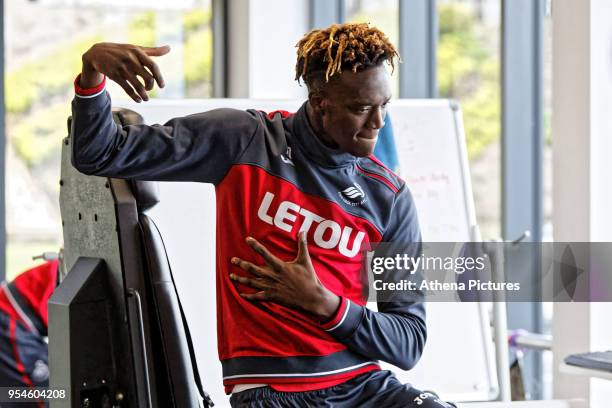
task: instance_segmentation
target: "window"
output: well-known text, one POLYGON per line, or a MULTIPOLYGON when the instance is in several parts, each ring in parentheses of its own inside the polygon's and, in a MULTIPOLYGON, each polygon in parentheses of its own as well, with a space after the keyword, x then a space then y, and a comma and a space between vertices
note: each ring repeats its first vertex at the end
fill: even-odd
MULTIPOLYGON (((348 0, 345 2, 346 12, 346 22, 366 22, 378 28, 385 33, 391 42, 397 48, 399 45, 399 4, 398 0, 348 0)), ((399 97, 399 76, 397 68, 392 76, 392 91, 394 97, 399 97)))
MULTIPOLYGON (((62 241, 61 223, 58 200, 61 139, 66 136, 66 120, 70 113, 70 102, 73 93, 72 82, 81 68, 81 55, 94 43, 103 41, 132 43, 145 46, 170 44, 173 50, 158 61, 167 85, 163 90, 155 89, 150 96, 155 98, 209 97, 212 91, 211 81, 212 57, 211 0, 141 1, 131 0, 13 0, 5 3, 5 42, 6 160, 7 278, 11 278, 33 264, 31 257, 46 251, 58 251, 62 241)), ((129 99, 122 89, 113 83, 108 83, 114 101, 129 99)))
MULTIPOLYGON (((459 101, 463 113, 477 217, 484 239, 501 236, 501 171, 500 142, 501 128, 500 36, 501 2, 497 0, 437 0, 437 6, 439 34, 437 52, 437 68, 438 94, 440 98, 451 98, 459 101)), ((399 33, 399 2, 395 0, 345 0, 346 21, 368 22, 384 31, 393 43, 398 45, 399 33)), ((394 95, 399 95, 399 75, 393 75, 394 95)))
POLYGON ((499 0, 440 0, 437 2, 438 12, 439 37, 437 57, 439 97, 456 99, 460 103, 463 113, 474 196, 477 216, 483 239, 501 237, 501 159, 500 155, 501 113, 500 49, 500 27, 501 5, 499 0))

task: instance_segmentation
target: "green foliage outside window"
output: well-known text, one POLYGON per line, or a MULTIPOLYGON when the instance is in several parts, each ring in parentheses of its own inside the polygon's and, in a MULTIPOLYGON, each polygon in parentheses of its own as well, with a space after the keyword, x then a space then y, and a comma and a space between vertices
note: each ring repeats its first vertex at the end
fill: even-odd
MULTIPOLYGON (((459 99, 463 110, 470 158, 475 158, 493 141, 499 138, 500 128, 499 62, 496 54, 486 48, 475 29, 476 21, 469 11, 457 4, 442 4, 439 8, 438 80, 440 97, 459 99)), ((36 61, 24 64, 6 75, 6 105, 8 113, 20 116, 28 112, 37 103, 44 107, 33 113, 27 121, 38 125, 19 124, 12 134, 19 156, 31 166, 42 160, 53 151, 55 142, 46 142, 57 136, 58 129, 64 132, 64 117, 55 117, 58 109, 50 100, 70 93, 74 73, 80 70, 82 53, 94 43, 102 40, 101 35, 77 40, 69 44, 60 46, 57 50, 36 61)), ((184 40, 184 74, 188 93, 190 88, 210 79, 212 66, 212 36, 210 26, 211 10, 196 10, 184 14, 183 20, 184 40)), ((133 19, 128 29, 128 41, 145 46, 155 46, 156 12, 145 12, 133 19)), ((394 12, 376 14, 379 26, 393 27, 392 20, 397 17, 394 12)), ((355 16, 356 21, 367 16, 355 16)))
POLYGON ((495 52, 487 49, 485 40, 476 29, 478 25, 476 19, 466 8, 459 4, 442 4, 438 7, 439 17, 438 72, 439 97, 456 99, 460 102, 463 113, 469 159, 477 158, 490 143, 498 139, 500 134, 500 100, 499 59, 495 52))
MULTIPOLYGON (((35 61, 25 63, 6 74, 5 100, 9 126, 9 136, 17 154, 28 166, 35 166, 42 163, 51 156, 58 153, 60 140, 66 133, 66 119, 69 112, 68 102, 72 94, 72 84, 74 77, 81 69, 81 55, 92 45, 103 40, 103 35, 96 35, 59 45, 55 50, 35 61)), ((210 80, 212 63, 212 35, 210 25, 211 11, 203 10, 196 10, 183 14, 184 43, 184 75, 189 95, 190 88, 210 80)), ((128 26, 127 41, 138 45, 151 46, 156 45, 156 12, 145 12, 133 18, 128 26)), ((155 98, 155 92, 150 95, 155 98)))
POLYGON ((206 46, 212 43, 212 34, 211 30, 207 29, 194 32, 186 41, 184 45, 183 56, 184 76, 188 87, 204 81, 206 79, 211 77, 212 65, 212 46, 206 46))
POLYGON ((94 36, 75 41, 75 42, 63 45, 53 52, 35 61, 26 63, 6 75, 5 101, 7 112, 20 114, 24 113, 32 107, 35 102, 44 103, 45 99, 63 93, 72 86, 75 73, 81 70, 81 55, 93 44, 102 40, 100 36, 94 36))
POLYGON ((155 46, 156 40, 155 29, 157 21, 155 11, 148 11, 132 19, 129 25, 127 40, 128 43, 147 47, 155 46))
POLYGON ((212 14, 212 9, 198 9, 193 11, 186 13, 183 18, 183 31, 185 36, 188 37, 192 34, 201 30, 206 27, 210 27, 212 14))
POLYGON ((27 120, 21 121, 15 125, 11 134, 11 139, 14 147, 17 154, 29 167, 42 162, 49 157, 50 153, 58 151, 62 138, 66 136, 67 132, 66 120, 70 113, 70 107, 62 101, 44 109, 38 110, 27 120))

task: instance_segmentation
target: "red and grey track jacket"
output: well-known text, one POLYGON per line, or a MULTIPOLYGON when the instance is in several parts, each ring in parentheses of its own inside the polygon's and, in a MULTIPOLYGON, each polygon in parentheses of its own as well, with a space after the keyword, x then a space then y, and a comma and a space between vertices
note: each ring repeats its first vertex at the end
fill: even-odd
POLYGON ((58 261, 48 261, 19 274, 11 283, 4 282, 0 283, 0 386, 48 386, 48 370, 47 366, 48 358, 47 344, 43 338, 47 336, 48 318, 48 310, 47 303, 56 286, 58 269, 58 261))
POLYGON ((72 104, 72 162, 84 174, 147 180, 204 182, 215 184, 217 205, 216 268, 218 347, 226 390, 239 383, 266 383, 279 390, 291 391, 321 388, 339 383, 366 371, 378 369, 377 360, 384 360, 404 369, 412 368, 421 355, 426 337, 425 312, 420 293, 409 302, 380 302, 376 313, 364 306, 361 274, 362 258, 361 248, 375 242, 419 242, 420 234, 414 203, 406 184, 373 157, 361 158, 329 148, 320 142, 309 123, 304 105, 293 116, 282 111, 269 114, 253 110, 220 109, 173 119, 162 125, 132 125, 121 128, 112 121, 110 97, 102 84, 96 89, 80 90, 77 77, 76 95, 72 104), (298 231, 306 231, 312 263, 321 283, 342 298, 341 305, 330 321, 322 324, 302 312, 270 302, 253 302, 243 299, 238 293, 253 290, 229 280, 230 273, 246 276, 246 272, 229 262, 233 255, 260 265, 265 262, 243 241, 248 235, 256 238, 281 260, 294 260, 297 250, 298 231))

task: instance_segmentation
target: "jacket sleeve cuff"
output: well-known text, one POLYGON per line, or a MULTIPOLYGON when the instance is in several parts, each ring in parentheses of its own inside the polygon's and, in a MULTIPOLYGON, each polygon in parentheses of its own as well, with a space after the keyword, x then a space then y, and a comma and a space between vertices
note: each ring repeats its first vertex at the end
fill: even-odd
POLYGON ((321 325, 321 328, 336 338, 340 339, 348 337, 353 334, 361 322, 364 312, 363 307, 352 302, 348 298, 341 297, 341 305, 329 321, 321 325))
POLYGON ((104 76, 102 82, 95 87, 91 88, 81 88, 80 83, 81 74, 79 74, 74 81, 75 93, 77 97, 86 98, 93 98, 99 95, 104 92, 106 84, 106 76, 104 76))

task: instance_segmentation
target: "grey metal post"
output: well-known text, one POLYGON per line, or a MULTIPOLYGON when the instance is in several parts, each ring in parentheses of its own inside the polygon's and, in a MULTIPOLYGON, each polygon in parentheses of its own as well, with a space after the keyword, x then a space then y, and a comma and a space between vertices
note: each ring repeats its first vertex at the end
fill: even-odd
POLYGON ((213 50, 212 73, 212 96, 215 98, 221 98, 226 97, 228 92, 227 85, 227 52, 225 44, 227 43, 227 19, 225 0, 213 0, 212 5, 212 16, 213 50))
MULTIPOLYGON (((543 210, 543 121, 542 116, 543 102, 543 32, 544 0, 502 0, 502 189, 502 234, 505 239, 514 239, 528 229, 531 233, 532 241, 539 242, 542 238, 543 210)), ((541 304, 535 303, 513 303, 508 305, 508 322, 510 328, 522 328, 534 332, 540 332, 542 328, 542 313, 541 304)), ((536 398, 541 396, 541 389, 537 386, 542 376, 541 356, 532 354, 526 358, 525 373, 530 380, 527 392, 536 398)), ((525 271, 529 273, 538 267, 537 261, 506 257, 506 271, 525 271)))
POLYGON ((438 30, 436 0, 399 0, 399 51, 403 61, 399 66, 400 98, 435 98, 437 94, 436 56, 438 37, 438 30))
POLYGON ((344 0, 310 0, 310 24, 311 28, 321 28, 326 27, 334 23, 342 23, 345 19, 345 4, 344 0))
POLYGON ((256 7, 248 0, 225 0, 226 34, 226 65, 225 67, 227 90, 225 97, 238 98, 250 98, 251 78, 250 72, 251 68, 250 57, 251 50, 249 45, 250 33, 250 7, 256 7))
POLYGON ((542 208, 543 123, 542 119, 543 101, 543 59, 542 55, 544 3, 542 0, 504 0, 502 20, 502 98, 503 188, 503 234, 506 239, 513 239, 525 230, 530 230, 534 241, 541 241, 542 208))

